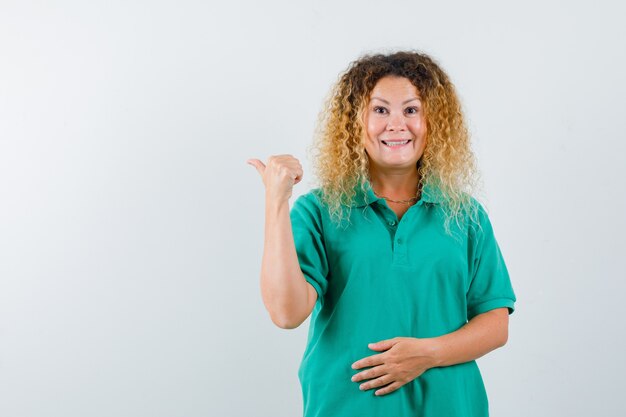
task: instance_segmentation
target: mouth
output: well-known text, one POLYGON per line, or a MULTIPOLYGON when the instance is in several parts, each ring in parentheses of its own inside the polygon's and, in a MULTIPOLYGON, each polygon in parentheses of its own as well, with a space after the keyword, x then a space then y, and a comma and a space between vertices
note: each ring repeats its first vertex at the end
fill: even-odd
POLYGON ((400 148, 405 146, 409 144, 412 140, 408 139, 409 140, 382 140, 381 142, 386 146, 392 148, 400 148))

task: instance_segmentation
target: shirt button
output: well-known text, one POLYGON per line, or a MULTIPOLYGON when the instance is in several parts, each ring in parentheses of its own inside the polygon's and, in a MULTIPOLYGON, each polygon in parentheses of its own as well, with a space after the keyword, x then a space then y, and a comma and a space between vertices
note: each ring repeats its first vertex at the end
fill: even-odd
POLYGON ((403 242, 403 241, 400 237, 398 240, 397 238, 397 243, 400 244, 404 243, 403 242))
POLYGON ((396 221, 394 220, 392 220, 388 222, 389 225, 393 227, 394 226, 396 225, 396 221))

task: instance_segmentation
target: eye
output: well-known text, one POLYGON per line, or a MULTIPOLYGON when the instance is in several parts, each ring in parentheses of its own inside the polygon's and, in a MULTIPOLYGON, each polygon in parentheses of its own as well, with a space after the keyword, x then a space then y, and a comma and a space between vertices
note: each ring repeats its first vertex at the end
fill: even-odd
POLYGON ((375 113, 379 113, 378 111, 379 109, 385 111, 387 110, 383 107, 379 106, 375 106, 374 105, 373 110, 375 113))
POLYGON ((412 114, 416 114, 419 110, 419 108, 417 107, 411 107, 406 109, 408 111, 413 110, 409 113, 412 114))

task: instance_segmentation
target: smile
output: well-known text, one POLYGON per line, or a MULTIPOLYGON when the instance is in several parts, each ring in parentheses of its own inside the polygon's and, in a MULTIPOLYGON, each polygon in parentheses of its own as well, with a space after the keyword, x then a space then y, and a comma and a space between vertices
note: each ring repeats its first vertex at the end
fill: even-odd
POLYGON ((393 140, 395 141, 380 141, 386 146, 392 148, 399 148, 403 147, 409 143, 411 142, 411 140, 407 140, 399 141, 393 140))

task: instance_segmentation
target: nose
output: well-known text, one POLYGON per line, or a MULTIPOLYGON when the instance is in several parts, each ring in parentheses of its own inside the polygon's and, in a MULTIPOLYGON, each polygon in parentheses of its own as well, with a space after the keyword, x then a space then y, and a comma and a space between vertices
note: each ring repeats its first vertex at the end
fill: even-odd
POLYGON ((388 120, 387 129, 388 130, 393 131, 402 130, 406 130, 406 125, 405 121, 404 116, 396 113, 395 114, 391 114, 388 120))

